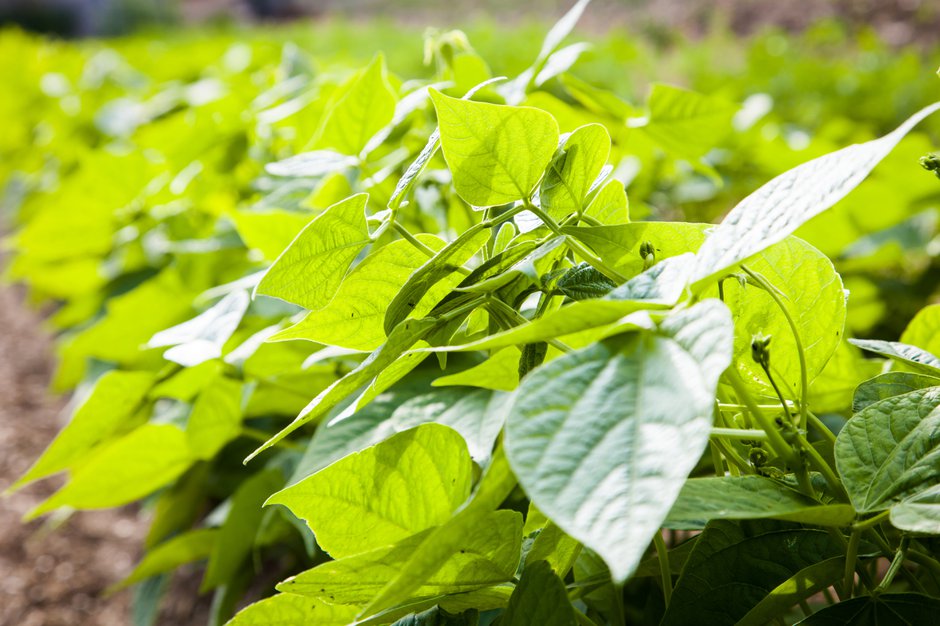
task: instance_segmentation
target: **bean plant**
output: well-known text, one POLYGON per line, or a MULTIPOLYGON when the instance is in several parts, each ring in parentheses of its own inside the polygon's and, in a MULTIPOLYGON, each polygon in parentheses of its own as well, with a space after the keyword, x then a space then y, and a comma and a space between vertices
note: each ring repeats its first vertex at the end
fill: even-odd
POLYGON ((207 560, 201 591, 214 591, 211 623, 238 626, 380 624, 927 624, 940 606, 940 304, 921 309, 897 342, 846 338, 846 315, 853 301, 831 259, 793 233, 849 194, 940 103, 924 108, 887 135, 817 157, 779 175, 743 199, 717 224, 637 219, 627 198, 623 161, 636 137, 708 179, 720 176, 706 155, 738 108, 718 98, 656 84, 642 109, 565 74, 586 48, 563 43, 588 2, 582 0, 550 31, 532 66, 513 80, 493 76, 461 32, 435 33, 427 42, 435 80, 406 83, 388 72, 383 56, 340 81, 319 78, 287 47, 275 76, 258 70, 267 91, 244 98, 214 100, 215 83, 179 87, 112 112, 111 139, 145 143, 175 129, 179 144, 121 157, 114 150, 76 157, 100 164, 68 180, 54 200, 24 213, 12 269, 65 302, 53 322, 66 330, 58 381, 66 388, 81 381, 68 425, 15 487, 67 470, 67 483, 30 514, 111 507, 142 499, 153 519, 144 557, 121 586, 135 585, 139 624, 150 624, 171 571, 185 564, 207 560), (130 161, 133 178, 94 214, 69 215, 61 200, 95 186, 86 180, 130 161), (190 143, 206 131, 220 142, 194 161, 190 143), (39 246, 55 232, 68 234, 59 246, 39 246), (191 108, 188 116, 164 118, 176 107, 191 108), (154 122, 150 135, 133 125, 154 122))

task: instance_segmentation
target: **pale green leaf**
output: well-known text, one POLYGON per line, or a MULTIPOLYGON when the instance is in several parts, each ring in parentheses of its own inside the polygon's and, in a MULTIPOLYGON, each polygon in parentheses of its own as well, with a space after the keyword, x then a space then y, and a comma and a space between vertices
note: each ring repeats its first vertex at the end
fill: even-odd
POLYGON ((118 584, 111 587, 112 591, 135 584, 153 576, 174 570, 182 565, 202 560, 207 559, 218 543, 218 529, 198 529, 184 533, 166 541, 150 549, 140 562, 128 576, 118 584))
POLYGON ((929 376, 940 376, 940 358, 918 347, 899 342, 895 342, 879 340, 872 340, 850 339, 851 343, 862 349, 891 359, 913 370, 929 376))
POLYGON ((483 207, 505 204, 529 197, 541 178, 557 147, 559 135, 557 124, 550 114, 535 108, 497 105, 450 98, 433 89, 429 91, 438 116, 443 154, 453 175, 455 188, 460 196, 471 205, 483 207))
POLYGON ((648 118, 642 126, 643 131, 667 151, 684 158, 697 159, 703 156, 732 131, 731 121, 739 106, 723 99, 668 85, 657 83, 652 86, 647 103, 649 111, 648 118))
POLYGON ((308 213, 302 213, 279 210, 268 210, 264 211, 239 211, 234 213, 232 217, 239 235, 242 240, 248 248, 260 251, 265 259, 272 261, 289 245, 303 228, 314 216, 308 213))
POLYGON ((211 383, 201 392, 194 405, 186 427, 187 440, 194 456, 201 459, 211 459, 230 441, 239 435, 243 413, 243 397, 244 387, 242 383, 226 377, 220 377, 211 383))
POLYGON ((498 351, 485 361, 473 367, 458 373, 437 378, 432 384, 436 386, 466 386, 497 390, 512 391, 519 385, 519 361, 521 354, 517 348, 509 347, 498 351))
POLYGON ((283 504, 312 528, 320 546, 334 558, 352 555, 393 544, 411 535, 444 522, 469 495, 472 463, 463 438, 453 429, 435 424, 426 424, 397 434, 382 443, 346 457, 311 476, 273 495, 266 504, 283 504))
POLYGON ((933 304, 925 307, 918 312, 908 325, 900 338, 900 342, 918 347, 933 354, 940 353, 940 304, 933 304))
POLYGON ((263 277, 256 290, 258 294, 272 296, 314 310, 322 309, 333 299, 349 266, 363 248, 371 241, 364 214, 368 194, 357 194, 330 207, 307 225, 281 254, 263 277))
POLYGON ((87 397, 78 406, 68 423, 34 464, 10 489, 13 489, 71 467, 75 463, 82 460, 94 447, 110 436, 124 424, 142 404, 155 379, 150 372, 137 372, 109 371, 99 378, 87 397))
POLYGON ((347 626, 354 621, 358 609, 355 607, 324 603, 306 597, 288 594, 277 594, 250 605, 238 613, 234 618, 227 622, 225 626, 347 626))
POLYGON ((584 212, 588 216, 593 218, 605 225, 617 225, 629 222, 628 199, 622 182, 616 179, 612 179, 603 184, 596 192, 584 212))
POLYGON ((579 128, 571 133, 558 153, 551 163, 540 185, 539 201, 542 209, 551 216, 559 220, 582 210, 590 189, 607 160, 610 150, 610 136, 604 127, 598 124, 590 124, 579 128))
POLYGON ((82 509, 97 509, 118 506, 138 499, 173 481, 185 471, 194 460, 189 450, 184 432, 175 426, 167 424, 146 424, 99 449, 86 460, 71 476, 69 481, 49 498, 30 512, 27 517, 32 518, 64 506, 82 509))

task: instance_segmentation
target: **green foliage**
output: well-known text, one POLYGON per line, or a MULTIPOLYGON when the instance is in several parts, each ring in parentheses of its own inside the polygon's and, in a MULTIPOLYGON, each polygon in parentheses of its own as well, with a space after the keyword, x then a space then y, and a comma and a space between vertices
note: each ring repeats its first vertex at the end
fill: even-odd
POLYGON ((240 626, 307 624, 647 624, 795 622, 799 606, 807 623, 920 623, 937 602, 940 528, 938 307, 927 305, 936 232, 936 182, 916 165, 932 143, 913 128, 939 107, 913 95, 885 113, 886 84, 906 94, 931 78, 900 56, 895 70, 849 66, 827 75, 793 50, 789 74, 754 41, 747 80, 772 95, 762 98, 719 76, 721 62, 687 68, 689 82, 726 85, 704 93, 656 83, 641 103, 619 63, 615 80, 596 80, 621 51, 565 43, 588 1, 580 0, 537 47, 523 37, 501 37, 493 68, 535 58, 498 78, 462 32, 430 34, 427 49, 434 75, 399 62, 395 46, 363 66, 266 40, 199 39, 154 54, 145 39, 117 42, 107 51, 0 34, 0 60, 13 88, 0 107, 16 123, 0 140, 1 170, 14 220, 8 277, 28 284, 33 300, 59 304, 49 323, 60 332, 58 389, 77 389, 67 426, 14 488, 65 471, 66 484, 30 514, 146 503, 154 517, 146 553, 124 584, 139 585, 140 614, 151 614, 168 574, 181 565, 207 560, 202 590, 214 594, 213 623, 240 626), (834 118, 847 109, 834 84, 854 94, 869 94, 867 125, 834 118), (831 109, 791 81, 829 93, 831 109), (704 530, 682 544, 671 530, 704 530), (787 85, 766 84, 767 67, 787 85), (865 360, 858 347, 888 360, 865 360))

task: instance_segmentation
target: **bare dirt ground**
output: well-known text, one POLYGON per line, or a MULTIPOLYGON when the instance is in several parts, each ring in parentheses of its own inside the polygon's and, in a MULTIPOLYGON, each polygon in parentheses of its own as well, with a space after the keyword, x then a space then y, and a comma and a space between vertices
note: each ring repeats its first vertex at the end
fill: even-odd
MULTIPOLYGON (((102 591, 128 574, 137 562, 148 522, 135 508, 76 513, 56 527, 42 519, 24 525, 20 518, 61 484, 61 478, 31 485, 10 496, 0 497, 0 607, 0 626, 129 626, 131 593, 126 590, 106 598, 102 591)), ((62 423, 63 399, 50 397, 46 390, 54 363, 51 339, 42 328, 39 314, 26 308, 20 289, 4 286, 0 288, 0 491, 4 490, 24 472, 56 434, 62 423)), ((174 583, 166 608, 157 623, 178 626, 206 624, 206 601, 194 598, 191 589, 198 584, 198 572, 192 571, 174 583)))

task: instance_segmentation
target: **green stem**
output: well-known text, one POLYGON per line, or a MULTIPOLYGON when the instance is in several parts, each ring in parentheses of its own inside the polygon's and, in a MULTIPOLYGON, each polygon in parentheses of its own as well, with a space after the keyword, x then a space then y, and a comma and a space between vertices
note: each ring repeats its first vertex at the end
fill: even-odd
POLYGON ((836 437, 828 427, 811 411, 807 411, 809 421, 808 425, 810 425, 817 430, 830 445, 834 445, 836 441, 836 437))
POLYGON ((886 592, 895 577, 903 565, 906 558, 909 546, 910 540, 908 536, 903 536, 898 549, 895 554, 884 577, 874 591, 876 593, 886 592))
POLYGON ((391 225, 400 235, 417 249, 430 258, 435 256, 435 251, 416 238, 411 232, 397 221, 392 221, 391 225))
POLYGON ((857 562, 858 553, 858 549, 861 537, 861 531, 856 529, 851 533, 846 551, 843 585, 842 601, 847 600, 853 596, 854 588, 854 580, 857 562))
POLYGON ((736 469, 741 474, 751 474, 752 470, 749 464, 732 448, 727 445, 726 442, 720 439, 714 439, 710 442, 716 446, 729 463, 729 470, 734 474, 736 469))
POLYGON ((728 368, 725 373, 726 378, 731 385, 739 399, 747 407, 748 411, 766 433, 768 437, 768 442, 777 456, 796 467, 800 465, 799 457, 782 436, 773 420, 766 416, 751 397, 744 382, 733 366, 728 368))
POLYGON ((566 238, 566 242, 569 247, 591 265, 619 285, 627 282, 628 278, 609 265, 599 257, 597 256, 578 240, 564 233, 556 222, 542 210, 529 202, 526 202, 523 206, 535 215, 555 234, 566 238))
POLYGON ((867 530, 876 526, 884 521, 889 517, 890 511, 886 510, 872 517, 857 523, 853 524, 853 529, 859 531, 867 530))
POLYGON ((787 321, 793 335, 799 360, 801 381, 800 405, 801 425, 806 426, 808 419, 808 373, 801 338, 795 322, 773 286, 760 274, 752 271, 746 266, 742 264, 741 269, 757 282, 770 296, 780 309, 787 321))
POLYGON ((595 622, 582 612, 576 608, 574 610, 575 616, 581 626, 598 626, 595 622))
POLYGON ((666 608, 670 604, 673 589, 672 586, 672 577, 670 567, 668 549, 663 539, 661 531, 658 531, 654 534, 653 541, 657 553, 660 569, 661 578, 666 608))
POLYGON ((765 431, 757 429, 743 429, 729 428, 713 427, 710 432, 710 437, 724 437, 732 439, 751 440, 767 440, 768 436, 765 431))

